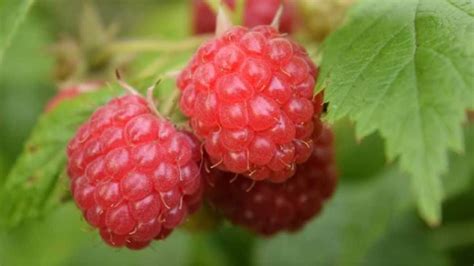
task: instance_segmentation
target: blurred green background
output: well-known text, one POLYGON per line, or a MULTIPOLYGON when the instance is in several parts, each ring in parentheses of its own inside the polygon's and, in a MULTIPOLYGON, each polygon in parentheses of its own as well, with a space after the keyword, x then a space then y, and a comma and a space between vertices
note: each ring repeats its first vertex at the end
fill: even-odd
MULTIPOLYGON (((227 224, 214 231, 197 233, 179 230, 165 241, 154 243, 151 248, 141 251, 116 250, 105 246, 83 220, 73 203, 69 202, 38 220, 31 220, 12 230, 0 232, 0 266, 21 265, 431 265, 472 265, 474 261, 474 187, 472 175, 456 167, 458 162, 472 157, 452 156, 451 171, 445 178, 453 178, 465 174, 464 183, 447 189, 448 200, 444 207, 444 221, 441 227, 430 229, 418 218, 409 188, 408 178, 385 160, 382 141, 376 134, 360 142, 355 140, 352 126, 349 122, 343 121, 335 125, 340 182, 336 195, 325 207, 321 216, 306 226, 304 230, 295 234, 282 234, 270 239, 258 239, 246 232, 227 224)), ((48 48, 63 36, 77 36, 77 28, 80 18, 81 1, 42 0, 36 3, 20 28, 5 56, 0 72, 0 185, 14 162, 45 104, 57 91, 53 72, 55 61, 48 48)), ((104 0, 95 2, 106 23, 117 23, 119 30, 118 38, 162 38, 179 41, 190 35, 190 4, 183 0, 104 0)), ((157 59, 158 54, 150 53, 134 58, 130 68, 138 72, 157 59)), ((474 142, 472 126, 466 126, 466 153, 472 154, 474 142)))

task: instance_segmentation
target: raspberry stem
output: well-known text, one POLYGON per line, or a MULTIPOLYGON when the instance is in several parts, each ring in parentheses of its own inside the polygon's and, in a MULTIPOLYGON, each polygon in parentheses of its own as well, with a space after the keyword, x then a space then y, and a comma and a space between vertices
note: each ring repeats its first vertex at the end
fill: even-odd
POLYGON ((115 71, 115 73, 117 80, 118 84, 128 92, 133 95, 140 95, 136 89, 135 89, 130 85, 122 79, 120 72, 117 68, 115 71))
POLYGON ((216 36, 220 36, 225 32, 234 26, 233 25, 233 24, 223 5, 223 3, 221 3, 219 7, 216 19, 216 29, 215 34, 216 36))
POLYGON ((276 12, 274 17, 270 25, 271 26, 275 28, 277 30, 279 30, 284 9, 284 7, 282 3, 280 3, 279 7, 276 12))

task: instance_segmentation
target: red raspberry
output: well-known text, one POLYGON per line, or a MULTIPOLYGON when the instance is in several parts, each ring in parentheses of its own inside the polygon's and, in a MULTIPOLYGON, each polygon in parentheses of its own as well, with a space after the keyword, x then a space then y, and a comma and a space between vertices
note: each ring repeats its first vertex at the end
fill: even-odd
MULTIPOLYGON (((204 146, 212 163, 218 165, 221 170, 242 174, 257 180, 269 179, 275 182, 282 182, 294 174, 295 164, 305 163, 312 151, 311 135, 314 127, 313 116, 322 112, 320 107, 315 109, 311 101, 318 70, 307 54, 304 48, 280 34, 277 30, 269 26, 259 26, 252 29, 234 27, 221 36, 202 45, 188 65, 178 77, 177 84, 182 91, 180 106, 184 114, 190 117, 191 126, 199 138, 204 139, 204 146)), ((318 101, 320 105, 323 97, 318 94, 318 101)))
POLYGON ((114 99, 96 111, 88 121, 82 125, 75 136, 69 143, 67 151, 68 159, 68 173, 71 179, 71 191, 76 203, 90 225, 100 230, 100 234, 105 242, 114 247, 126 246, 131 249, 139 249, 148 246, 153 239, 163 239, 176 227, 181 223, 188 213, 194 212, 200 204, 202 196, 202 184, 199 168, 200 154, 199 145, 191 135, 176 130, 170 122, 156 117, 141 96, 128 95, 114 99))
MULTIPOLYGON (((266 25, 270 24, 282 0, 247 0, 244 9, 243 25, 247 27, 254 27, 260 25, 266 25)), ((204 0, 193 0, 193 19, 194 33, 198 34, 205 33, 213 33, 216 27, 216 15, 211 8, 206 4, 204 0)), ((294 25, 294 18, 295 16, 294 11, 295 7, 293 2, 288 0, 284 2, 284 12, 281 21, 280 28, 282 32, 291 33, 294 25)), ((235 7, 235 0, 224 0, 224 3, 233 10, 235 7)))
POLYGON ((92 81, 90 82, 84 83, 73 86, 67 87, 62 89, 51 99, 49 101, 46 106, 45 111, 45 112, 49 112, 58 106, 63 101, 68 99, 72 99, 81 94, 85 92, 93 91, 99 89, 102 84, 102 82, 96 81, 92 81))
POLYGON ((325 200, 332 196, 337 183, 333 150, 333 136, 329 127, 325 125, 319 138, 315 139, 315 148, 308 162, 299 166, 295 175, 284 183, 277 184, 266 181, 254 181, 228 173, 212 171, 208 179, 208 189, 206 194, 211 204, 227 218, 235 224, 243 226, 258 234, 268 236, 283 231, 295 231, 299 229, 308 221, 319 213, 325 200))

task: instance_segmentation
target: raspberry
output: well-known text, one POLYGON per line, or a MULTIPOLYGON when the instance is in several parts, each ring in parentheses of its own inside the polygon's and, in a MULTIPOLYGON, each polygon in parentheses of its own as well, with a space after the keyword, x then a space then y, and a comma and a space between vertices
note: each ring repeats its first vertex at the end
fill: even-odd
POLYGON ((73 86, 67 87, 62 89, 51 99, 49 101, 46 106, 45 111, 46 112, 50 112, 65 100, 72 99, 81 94, 82 93, 92 91, 99 89, 102 84, 102 82, 96 81, 92 81, 90 82, 84 83, 73 86))
POLYGON ((307 222, 319 213, 324 202, 332 196, 337 183, 333 150, 333 136, 329 127, 319 125, 322 134, 315 140, 315 148, 310 158, 306 163, 299 166, 294 176, 285 182, 276 184, 266 181, 254 181, 231 174, 213 170, 208 177, 208 187, 206 194, 210 202, 218 211, 235 224, 243 226, 260 235, 269 236, 282 231, 297 231, 307 222))
POLYGON ((126 246, 131 249, 140 249, 148 246, 153 239, 163 239, 176 227, 181 223, 188 213, 192 213, 199 207, 202 197, 202 183, 199 168, 200 154, 199 145, 189 133, 178 131, 170 122, 156 117, 141 96, 127 95, 112 100, 106 105, 96 110, 89 120, 80 127, 77 133, 69 143, 67 150, 68 160, 68 171, 71 181, 71 191, 77 205, 90 225, 98 229, 103 240, 110 245, 116 247, 126 246))
MULTIPOLYGON (((274 16, 282 0, 247 0, 244 9, 243 25, 247 27, 254 27, 260 25, 267 25, 271 23, 274 16)), ((197 34, 214 32, 216 25, 216 16, 212 9, 206 4, 204 0, 193 0, 193 20, 194 32, 197 34)), ((282 32, 291 33, 293 29, 293 23, 295 15, 294 12, 295 7, 293 1, 284 1, 284 11, 280 27, 282 32)), ((224 0, 224 3, 233 10, 235 9, 235 0, 224 0)))
MULTIPOLYGON (((280 34, 276 29, 270 26, 259 26, 254 28, 233 27, 222 35, 202 45, 178 78, 177 85, 182 91, 180 102, 181 111, 190 118, 191 126, 198 137, 204 141, 204 147, 212 162, 222 170, 241 174, 256 180, 270 179, 275 182, 281 182, 293 175, 296 164, 306 161, 312 150, 311 136, 314 126, 313 117, 321 112, 321 106, 315 108, 312 103, 313 92, 318 70, 307 54, 304 48, 280 34)), ((318 94, 315 99, 322 105, 322 95, 318 94)))

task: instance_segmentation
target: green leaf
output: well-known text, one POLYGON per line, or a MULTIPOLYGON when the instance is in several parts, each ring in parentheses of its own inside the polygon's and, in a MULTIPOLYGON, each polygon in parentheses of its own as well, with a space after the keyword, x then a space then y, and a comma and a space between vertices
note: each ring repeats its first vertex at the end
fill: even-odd
POLYGON ((255 243, 255 239, 253 235, 246 231, 237 227, 225 225, 212 232, 198 233, 197 232, 193 233, 192 253, 190 260, 193 263, 189 264, 195 266, 201 265, 205 266, 210 265, 229 265, 227 266, 253 265, 253 258, 255 243))
POLYGON ((335 145, 336 159, 339 175, 347 179, 357 180, 371 178, 381 171, 386 165, 383 147, 383 141, 378 134, 372 134, 360 141, 357 141, 354 137, 354 127, 346 120, 342 120, 333 125, 333 130, 335 134, 335 145))
POLYGON ((65 101, 52 111, 43 115, 34 129, 26 144, 23 152, 11 170, 0 193, 0 227, 12 227, 26 219, 39 217, 47 210, 61 203, 65 193, 58 193, 67 189, 66 181, 59 178, 63 176, 66 160, 65 150, 67 143, 77 128, 98 106, 107 102, 112 96, 116 95, 121 91, 116 87, 106 87, 95 92, 85 93, 72 100, 65 101))
POLYGON ((85 222, 75 204, 71 202, 60 207, 42 220, 29 221, 22 226, 8 232, 0 232, 0 265, 31 265, 40 266, 111 265, 139 265, 143 266, 168 265, 190 265, 188 255, 190 251, 191 236, 181 230, 177 230, 164 241, 155 241, 150 248, 139 251, 135 251, 124 249, 117 250, 105 244, 100 238, 98 232, 94 230, 85 222))
POLYGON ((401 168, 410 174, 412 186, 421 215, 430 224, 435 225, 441 221, 441 203, 443 192, 440 177, 447 169, 447 153, 449 149, 459 152, 463 150, 463 141, 461 124, 465 118, 465 108, 474 108, 474 17, 474 2, 459 0, 409 0, 402 3, 395 0, 384 1, 366 0, 360 2, 351 13, 348 23, 325 42, 323 48, 322 72, 317 89, 325 88, 326 100, 330 102, 328 118, 331 122, 346 116, 356 122, 356 134, 359 139, 375 131, 379 131, 386 143, 386 154, 391 161, 398 157, 401 168))
POLYGON ((7 169, 7 165, 6 160, 2 152, 0 152, 0 184, 2 183, 4 176, 6 176, 7 169))
POLYGON ((23 226, 8 232, 0 232, 0 265, 36 265, 40 266, 47 265, 51 266, 56 265, 65 265, 65 262, 74 254, 74 250, 84 243, 88 236, 81 229, 84 225, 79 218, 80 214, 73 204, 68 204, 53 213, 44 220, 26 223, 23 226))
POLYGON ((0 65, 1 65, 4 53, 10 44, 18 28, 24 20, 29 10, 35 1, 36 0, 0 0, 0 65))
POLYGON ((365 257, 362 265, 367 266, 377 266, 381 265, 388 266, 411 265, 450 266, 447 254, 440 252, 431 239, 429 229, 423 227, 419 221, 415 220, 410 211, 408 214, 398 218, 384 235, 369 251, 365 257))

